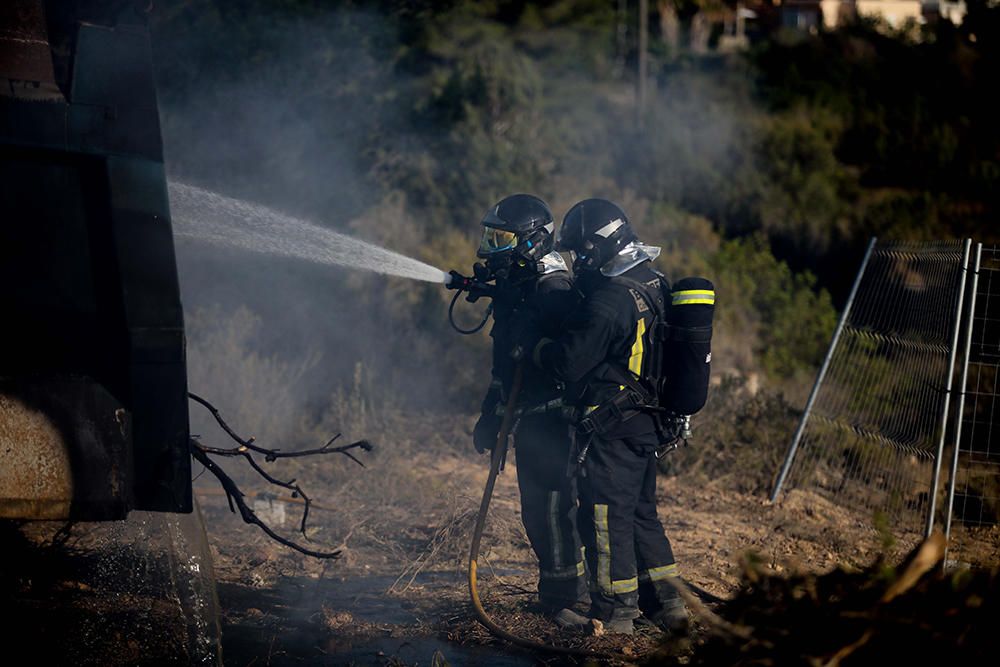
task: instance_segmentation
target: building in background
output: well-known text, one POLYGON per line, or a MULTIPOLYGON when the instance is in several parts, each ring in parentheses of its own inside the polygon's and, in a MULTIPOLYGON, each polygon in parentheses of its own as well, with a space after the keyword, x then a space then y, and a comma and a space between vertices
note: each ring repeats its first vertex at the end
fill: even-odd
MULTIPOLYGON (((917 25, 924 23, 922 3, 918 0, 853 0, 852 2, 843 4, 854 5, 856 15, 862 18, 879 20, 892 29, 899 29, 910 23, 917 25)), ((829 27, 835 27, 838 23, 829 23, 829 27)), ((836 18, 840 18, 844 13, 838 13, 836 18)))
POLYGON ((859 18, 874 19, 895 30, 904 28, 907 24, 918 25, 942 19, 950 21, 956 25, 961 24, 966 12, 965 1, 952 2, 937 0, 924 1, 918 0, 773 0, 779 8, 782 27, 816 32, 821 29, 834 29, 845 25, 859 18))
POLYGON ((962 24, 967 12, 966 3, 962 0, 956 2, 940 1, 925 2, 923 5, 924 17, 927 22, 932 23, 938 20, 947 20, 957 26, 962 24))

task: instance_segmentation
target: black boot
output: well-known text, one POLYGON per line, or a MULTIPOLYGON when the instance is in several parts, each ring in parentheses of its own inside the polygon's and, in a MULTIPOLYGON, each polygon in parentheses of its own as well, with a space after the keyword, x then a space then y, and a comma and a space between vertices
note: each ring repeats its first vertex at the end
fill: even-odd
POLYGON ((665 632, 675 633, 686 627, 688 623, 688 615, 683 600, 678 596, 664 602, 659 610, 650 616, 648 620, 665 632))
POLYGON ((572 609, 568 608, 564 608, 553 616, 553 621, 561 628, 571 630, 584 630, 592 625, 591 618, 572 609))

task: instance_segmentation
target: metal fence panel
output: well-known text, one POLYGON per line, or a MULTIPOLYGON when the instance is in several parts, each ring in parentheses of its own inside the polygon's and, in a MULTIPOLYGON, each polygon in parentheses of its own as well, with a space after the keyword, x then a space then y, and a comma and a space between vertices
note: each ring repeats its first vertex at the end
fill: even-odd
POLYGON ((963 402, 960 408, 960 427, 957 432, 953 472, 949 486, 949 512, 946 526, 950 535, 949 555, 953 559, 979 565, 1000 563, 1000 395, 998 383, 1000 372, 1000 245, 981 249, 981 256, 974 282, 976 286, 972 312, 972 326, 969 332, 963 402))
POLYGON ((881 514, 899 537, 919 538, 925 532, 936 494, 931 491, 936 479, 957 340, 969 241, 927 243, 881 242, 873 246, 856 286, 852 305, 845 312, 839 337, 835 339, 801 425, 797 447, 791 447, 787 461, 787 477, 775 485, 775 497, 783 487, 818 494, 862 514, 867 521, 881 514))

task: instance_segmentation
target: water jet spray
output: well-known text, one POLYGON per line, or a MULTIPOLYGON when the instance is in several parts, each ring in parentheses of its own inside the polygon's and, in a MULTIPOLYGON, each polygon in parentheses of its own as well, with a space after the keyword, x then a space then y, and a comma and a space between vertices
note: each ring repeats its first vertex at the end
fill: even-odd
POLYGON ((492 313, 492 304, 488 306, 480 323, 471 329, 464 329, 456 324, 453 313, 458 297, 465 292, 467 302, 474 303, 483 297, 494 297, 496 286, 489 283, 496 278, 487 267, 478 263, 473 266, 473 277, 466 277, 453 270, 447 273, 421 261, 384 248, 282 213, 258 204, 232 198, 193 186, 174 182, 168 186, 175 236, 237 248, 252 252, 296 258, 325 265, 338 265, 427 282, 438 283, 457 291, 448 309, 449 322, 455 330, 463 334, 472 334, 482 330, 492 313))
POLYGON ((427 282, 449 284, 449 274, 428 264, 385 248, 251 202, 236 199, 193 186, 175 182, 168 185, 175 235, 214 244, 238 248, 252 252, 295 258, 326 265, 338 265, 427 282))

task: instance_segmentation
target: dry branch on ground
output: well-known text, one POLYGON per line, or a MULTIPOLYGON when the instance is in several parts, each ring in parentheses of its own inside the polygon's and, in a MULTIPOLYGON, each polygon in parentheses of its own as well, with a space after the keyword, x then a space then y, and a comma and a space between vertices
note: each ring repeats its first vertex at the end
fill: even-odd
MULTIPOLYGON (((940 566, 944 551, 944 538, 936 535, 920 545, 895 569, 880 561, 865 570, 853 572, 838 568, 824 575, 811 574, 786 576, 764 571, 760 564, 746 561, 743 585, 734 598, 701 620, 706 636, 697 642, 688 665, 802 665, 832 667, 882 663, 889 659, 896 664, 993 664, 1000 648, 1000 636, 991 627, 997 613, 997 597, 1000 592, 1000 571, 942 571, 940 566)), ((659 654, 650 664, 674 664, 674 659, 659 654)))

